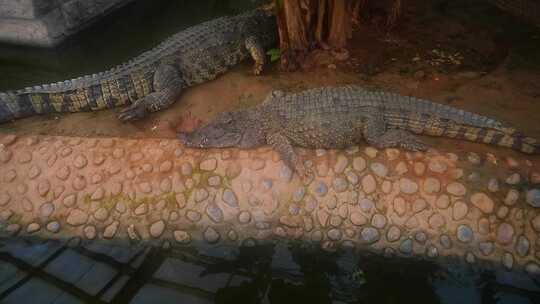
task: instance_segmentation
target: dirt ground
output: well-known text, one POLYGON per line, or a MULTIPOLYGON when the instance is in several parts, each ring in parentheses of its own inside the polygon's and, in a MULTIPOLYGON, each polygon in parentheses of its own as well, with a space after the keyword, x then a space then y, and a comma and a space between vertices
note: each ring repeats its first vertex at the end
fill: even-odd
MULTIPOLYGON (((250 63, 246 62, 214 81, 187 90, 171 108, 154 114, 142 121, 125 124, 120 123, 116 118, 119 109, 90 113, 82 113, 34 117, 1 126, 0 132, 13 132, 21 134, 41 134, 79 136, 159 137, 174 138, 177 131, 186 131, 214 117, 217 113, 246 107, 260 103, 271 89, 294 91, 315 87, 354 84, 423 98, 493 117, 510 123, 530 136, 540 138, 540 31, 524 24, 496 9, 483 4, 457 1, 445 6, 433 4, 441 1, 407 1, 408 5, 398 26, 388 33, 377 26, 377 17, 373 15, 370 22, 364 21, 356 29, 348 51, 349 56, 345 59, 326 51, 316 51, 309 57, 301 71, 290 73, 281 73, 275 64, 267 67, 265 76, 255 77, 250 74, 250 63)), ((456 151, 460 150, 489 151, 493 148, 446 139, 429 139, 430 143, 441 150, 456 151)))

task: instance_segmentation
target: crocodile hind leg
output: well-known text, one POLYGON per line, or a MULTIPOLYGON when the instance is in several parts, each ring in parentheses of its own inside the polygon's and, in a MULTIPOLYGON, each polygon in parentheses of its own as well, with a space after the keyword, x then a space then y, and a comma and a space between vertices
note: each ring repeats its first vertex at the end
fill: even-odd
POLYGON ((260 43, 256 37, 250 36, 252 37, 248 37, 245 41, 245 46, 246 48, 249 52, 254 61, 255 61, 254 70, 253 70, 255 75, 259 75, 262 73, 264 66, 266 62, 266 56, 264 50, 261 43, 260 43))
POLYGON ((421 141, 418 137, 404 130, 394 129, 387 130, 383 115, 379 113, 372 113, 369 114, 364 127, 363 135, 368 144, 380 149, 397 147, 412 151, 424 151, 430 147, 421 141))
POLYGON ((159 66, 154 75, 153 84, 155 91, 138 100, 120 112, 119 119, 123 121, 131 121, 144 118, 148 113, 155 112, 166 108, 172 105, 181 92, 184 85, 179 71, 172 65, 165 64, 160 66, 159 66))

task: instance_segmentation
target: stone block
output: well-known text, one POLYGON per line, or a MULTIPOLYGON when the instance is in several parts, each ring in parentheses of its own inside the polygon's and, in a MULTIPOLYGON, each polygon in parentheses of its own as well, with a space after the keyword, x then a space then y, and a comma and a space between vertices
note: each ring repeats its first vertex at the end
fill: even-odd
POLYGON ((141 251, 145 249, 143 247, 135 246, 130 246, 130 247, 107 244, 101 242, 93 242, 86 246, 86 249, 93 252, 101 254, 106 255, 121 263, 127 264, 131 260, 141 251))
POLYGON ((214 293, 220 288, 225 287, 230 276, 229 274, 209 274, 202 276, 201 275, 205 270, 205 268, 194 264, 187 263, 177 259, 167 258, 155 274, 155 278, 179 284, 197 288, 214 293))
POLYGON ((58 278, 79 288, 92 295, 96 294, 116 275, 117 271, 107 265, 100 262, 97 262, 70 249, 68 249, 58 257, 47 265, 44 270, 48 273, 58 278))
POLYGON ((150 284, 147 284, 138 292, 130 303, 133 304, 151 304, 155 303, 166 304, 189 303, 196 304, 206 304, 213 303, 212 299, 203 298, 203 297, 192 294, 183 293, 176 290, 158 286, 150 284))
POLYGON ((27 274, 27 273, 19 269, 14 265, 4 262, 0 262, 0 293, 2 293, 24 278, 27 274))
POLYGON ((57 45, 65 39, 91 24, 115 10, 134 0, 61 0, 57 1, 43 0, 0 0, 0 42, 45 47, 51 47, 57 45))
POLYGON ((35 303, 39 302, 40 303, 83 303, 83 302, 41 279, 33 278, 21 286, 7 296, 2 302, 6 304, 35 303))
POLYGON ((130 277, 125 275, 124 275, 118 279, 113 285, 106 290, 101 298, 101 300, 102 300, 108 303, 112 301, 114 298, 126 284, 129 281, 130 277))
POLYGON ((37 16, 36 15, 35 8, 33 4, 34 0, 0 0, 0 18, 6 17, 13 18, 31 19, 37 16))
POLYGON ((26 243, 28 242, 13 240, 15 241, 7 241, 0 243, 3 245, 0 249, 0 253, 5 253, 10 255, 30 265, 35 267, 41 264, 62 247, 58 242, 52 241, 40 243, 26 243))

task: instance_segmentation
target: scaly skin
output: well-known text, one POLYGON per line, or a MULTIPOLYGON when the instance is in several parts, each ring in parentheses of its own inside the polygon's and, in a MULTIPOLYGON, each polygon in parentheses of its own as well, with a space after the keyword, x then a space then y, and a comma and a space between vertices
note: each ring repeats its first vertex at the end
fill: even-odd
POLYGON ((279 159, 278 155, 269 148, 248 151, 232 149, 218 150, 186 150, 175 140, 95 139, 39 136, 27 137, 1 136, 0 165, 0 230, 6 236, 64 239, 79 237, 85 241, 141 241, 161 246, 166 240, 176 246, 194 242, 215 243, 293 239, 318 243, 327 248, 350 246, 383 254, 439 259, 462 257, 470 263, 485 261, 540 274, 540 187, 539 164, 522 159, 504 161, 495 157, 460 156, 433 152, 401 152, 396 149, 377 150, 370 147, 361 150, 356 146, 344 151, 328 150, 302 151, 302 158, 317 175, 304 184, 279 159))
POLYGON ((180 134, 181 141, 188 146, 200 148, 217 148, 230 147, 251 148, 269 144, 277 151, 288 165, 303 174, 305 170, 294 151, 293 146, 309 148, 328 148, 335 149, 344 148, 364 141, 378 148, 398 147, 414 151, 422 151, 429 148, 412 134, 418 134, 453 138, 507 147, 526 153, 535 154, 540 153, 540 145, 536 139, 524 136, 494 119, 412 97, 407 97, 389 93, 368 91, 359 87, 349 86, 336 88, 326 87, 308 90, 297 94, 288 94, 278 91, 272 92, 262 104, 251 109, 230 113, 223 113, 207 125, 189 134, 180 134))
POLYGON ((255 10, 238 16, 218 18, 187 29, 176 34, 153 49, 142 54, 127 63, 105 72, 53 84, 47 84, 14 92, 0 93, 0 123, 37 114, 60 112, 94 111, 103 109, 131 105, 121 112, 119 118, 125 121, 141 119, 149 113, 161 110, 171 105, 185 88, 213 79, 248 57, 252 57, 255 62, 254 73, 259 76, 265 63, 265 50, 276 42, 276 31, 275 18, 262 10, 255 10))

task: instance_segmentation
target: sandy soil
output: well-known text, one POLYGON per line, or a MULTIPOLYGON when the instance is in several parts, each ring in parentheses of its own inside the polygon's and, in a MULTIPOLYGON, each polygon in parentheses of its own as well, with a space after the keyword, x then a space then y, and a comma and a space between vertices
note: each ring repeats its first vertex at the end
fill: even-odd
MULTIPOLYGON (((457 4, 449 8, 441 9, 417 1, 409 6, 400 25, 389 34, 379 29, 376 23, 363 23, 356 30, 348 52, 348 58, 340 61, 335 54, 325 51, 317 51, 308 58, 302 71, 290 73, 279 72, 276 65, 268 66, 264 76, 258 77, 250 75, 250 63, 242 64, 217 80, 187 90, 171 108, 154 114, 141 122, 122 124, 115 118, 119 109, 98 112, 34 117, 1 126, 0 132, 13 132, 21 134, 39 134, 81 136, 162 137, 173 138, 178 130, 189 130, 213 117, 220 112, 242 108, 260 103, 272 88, 294 91, 325 85, 355 84, 424 98, 507 121, 530 136, 540 138, 540 33, 519 23, 495 9, 475 4, 457 4), (490 17, 475 18, 479 13, 490 17)), ((428 139, 431 143, 441 150, 461 150, 488 151, 494 148, 444 139, 428 139)))

